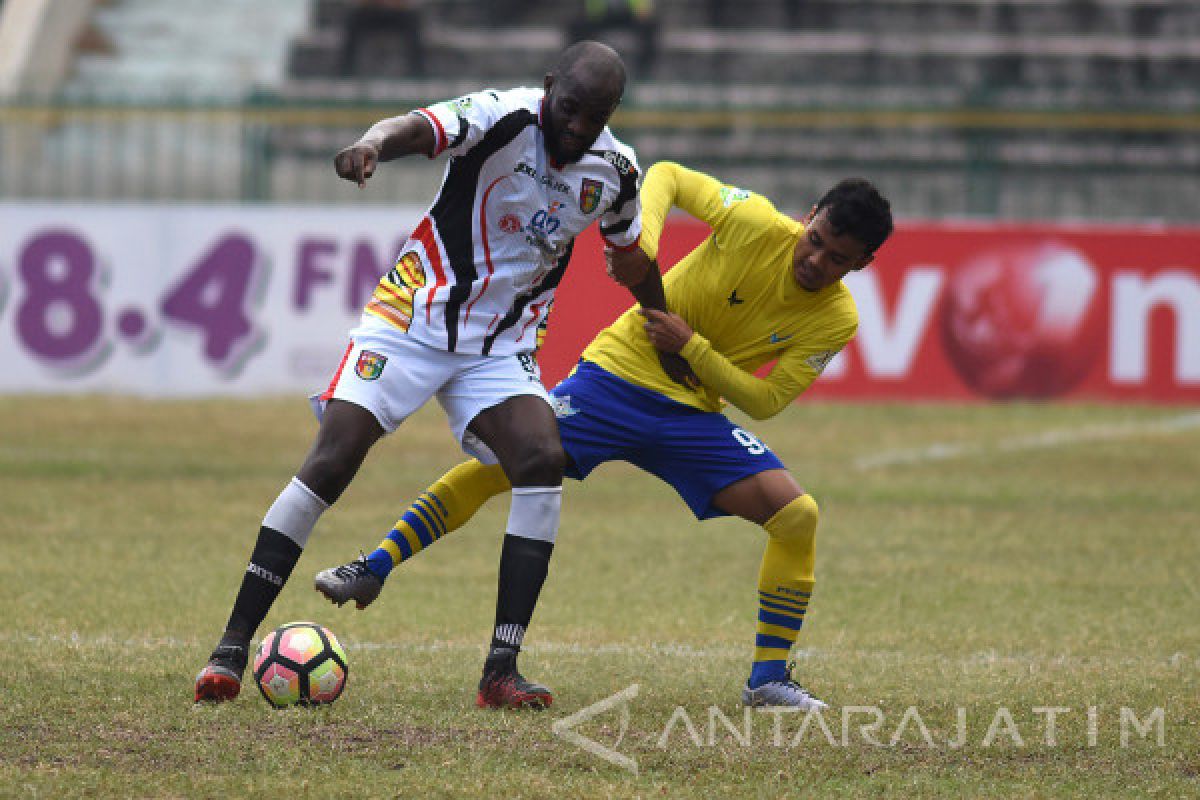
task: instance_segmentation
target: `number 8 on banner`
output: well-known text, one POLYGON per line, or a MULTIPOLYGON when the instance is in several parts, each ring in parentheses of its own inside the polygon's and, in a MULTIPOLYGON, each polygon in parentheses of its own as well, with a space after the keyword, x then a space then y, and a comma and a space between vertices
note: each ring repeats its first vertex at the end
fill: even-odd
MULTIPOLYGON (((44 231, 31 238, 17 258, 17 274, 24 293, 16 309, 16 337, 30 354, 55 367, 79 372, 100 365, 113 350, 105 331, 105 313, 99 291, 109 283, 89 243, 74 232, 57 229, 44 231)), ((204 358, 223 373, 234 374, 259 341, 249 310, 266 272, 261 268, 255 244, 244 235, 231 234, 222 237, 158 300, 160 319, 173 326, 196 331, 201 335, 204 358)), ((126 308, 116 315, 117 332, 131 341, 154 341, 145 333, 152 322, 140 308, 126 308)))

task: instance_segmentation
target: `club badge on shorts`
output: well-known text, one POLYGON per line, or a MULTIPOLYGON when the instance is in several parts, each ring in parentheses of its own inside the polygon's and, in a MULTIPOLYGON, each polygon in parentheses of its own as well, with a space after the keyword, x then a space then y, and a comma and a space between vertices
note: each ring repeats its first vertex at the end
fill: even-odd
POLYGON ((591 214, 599 207, 603 192, 603 184, 599 181, 592 179, 584 178, 581 186, 579 198, 579 207, 581 212, 585 214, 591 214))
POLYGON ((385 356, 364 349, 360 354, 356 366, 356 374, 362 379, 368 381, 376 380, 380 377, 387 360, 385 356))

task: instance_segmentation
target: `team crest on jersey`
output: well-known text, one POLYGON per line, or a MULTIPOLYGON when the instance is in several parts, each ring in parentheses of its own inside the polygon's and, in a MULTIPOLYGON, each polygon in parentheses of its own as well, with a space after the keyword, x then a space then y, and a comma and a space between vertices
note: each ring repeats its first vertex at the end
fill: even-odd
POLYGON ((360 353, 356 366, 356 373, 358 377, 366 381, 372 381, 379 378, 386 364, 387 358, 384 356, 368 350, 363 350, 360 353))
POLYGON ((602 198, 603 190, 603 184, 599 181, 593 179, 583 178, 579 196, 579 207, 581 212, 585 214, 592 214, 599 206, 602 198))
POLYGON ((751 193, 749 191, 729 186, 720 188, 719 193, 724 207, 729 207, 735 203, 743 201, 749 198, 751 193))

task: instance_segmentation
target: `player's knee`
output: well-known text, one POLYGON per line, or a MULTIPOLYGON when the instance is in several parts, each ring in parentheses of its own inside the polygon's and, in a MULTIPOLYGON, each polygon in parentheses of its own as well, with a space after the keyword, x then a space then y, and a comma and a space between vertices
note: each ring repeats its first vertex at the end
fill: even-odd
POLYGON ((552 486, 561 483, 566 462, 566 456, 557 438, 545 438, 526 443, 513 459, 513 463, 507 469, 509 479, 514 486, 552 486))
POLYGON ((297 476, 313 492, 331 506, 339 497, 353 479, 366 453, 343 444, 333 443, 327 444, 321 443, 310 452, 297 476))
POLYGON ((814 540, 819 517, 819 506, 810 494, 802 494, 794 499, 777 512, 764 526, 771 536, 781 541, 811 544, 814 540))

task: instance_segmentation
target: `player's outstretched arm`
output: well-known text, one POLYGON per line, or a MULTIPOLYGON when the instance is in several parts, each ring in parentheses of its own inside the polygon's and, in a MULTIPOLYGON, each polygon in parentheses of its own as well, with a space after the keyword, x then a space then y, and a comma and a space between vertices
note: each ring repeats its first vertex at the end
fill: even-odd
POLYGON ((338 152, 334 159, 335 169, 339 177, 356 182, 361 188, 372 175, 379 163, 412 154, 432 154, 436 146, 436 135, 428 121, 416 113, 387 119, 376 123, 354 144, 338 152))
POLYGON ((768 376, 760 378, 739 368, 711 346, 707 339, 695 332, 679 315, 643 309, 642 314, 646 317, 645 330, 652 343, 661 351, 676 353, 686 361, 705 386, 716 391, 730 403, 755 419, 765 419, 776 415, 806 390, 816 377, 816 370, 806 362, 803 353, 794 347, 783 356, 768 376))

